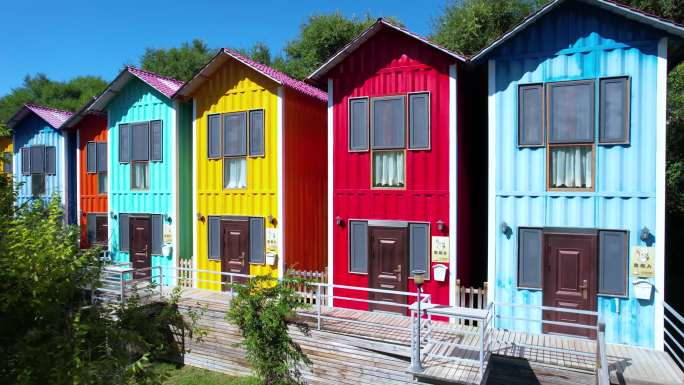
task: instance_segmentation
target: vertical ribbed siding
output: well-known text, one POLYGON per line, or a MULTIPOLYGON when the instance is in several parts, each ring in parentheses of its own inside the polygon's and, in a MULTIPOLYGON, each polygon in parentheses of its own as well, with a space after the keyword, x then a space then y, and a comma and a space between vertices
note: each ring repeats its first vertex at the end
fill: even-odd
MULTIPOLYGON (((98 174, 88 174, 86 171, 86 151, 87 143, 91 141, 102 142, 107 142, 107 121, 105 116, 90 115, 83 118, 74 128, 78 130, 79 134, 78 160, 79 164, 79 196, 80 210, 78 223, 80 223, 81 229, 81 246, 85 247, 89 246, 87 239, 87 230, 86 225, 87 213, 108 213, 108 207, 107 194, 98 194, 98 174)), ((108 152, 108 159, 112 155, 108 152)))
POLYGON ((193 200, 192 186, 193 182, 192 155, 192 123, 193 119, 192 112, 192 101, 189 102, 179 103, 178 120, 178 174, 179 178, 178 183, 178 205, 179 243, 179 250, 178 257, 185 259, 191 258, 193 254, 193 242, 192 225, 194 220, 196 220, 194 213, 192 212, 193 200))
MULTIPOLYGON (((108 123, 109 131, 108 135, 109 173, 110 182, 109 203, 110 211, 117 215, 117 219, 110 219, 110 251, 113 259, 117 261, 129 261, 129 253, 119 251, 119 231, 118 214, 123 213, 163 214, 171 217, 171 222, 179 219, 172 217, 175 197, 172 188, 172 156, 176 156, 171 151, 171 135, 175 135, 174 118, 175 111, 171 101, 160 93, 135 77, 110 102, 107 108, 109 118, 108 123), (119 146, 119 124, 146 121, 151 120, 163 120, 163 162, 149 162, 149 191, 132 191, 130 187, 130 163, 123 164, 118 162, 119 146)), ((174 262, 172 257, 152 256, 152 266, 170 266, 174 262)), ((171 277, 171 271, 165 271, 165 277, 171 277)))
MULTIPOLYGON (((277 218, 277 84, 243 65, 234 61, 230 60, 220 67, 194 95, 196 102, 195 133, 196 159, 197 209, 205 218, 211 215, 235 215, 268 217, 270 215, 277 218), (265 157, 247 157, 247 187, 243 189, 223 189, 223 160, 208 160, 207 155, 207 114, 247 111, 252 109, 264 109, 265 157)), ((197 239, 198 245, 197 268, 201 270, 221 271, 221 261, 208 261, 208 249, 207 221, 197 221, 197 239)), ((277 274, 277 266, 268 266, 264 264, 250 264, 250 274, 277 274)), ((199 287, 218 290, 220 285, 199 282, 199 287)), ((199 274, 199 280, 218 280, 216 275, 199 274)), ((275 227, 266 221, 267 228, 275 227)))
POLYGON ((31 192, 31 176, 26 176, 21 174, 21 147, 36 145, 56 146, 56 175, 45 175, 46 194, 40 197, 47 201, 54 194, 58 194, 62 198, 62 202, 66 203, 66 199, 64 199, 65 188, 63 178, 64 171, 65 141, 61 132, 56 130, 49 125, 35 114, 31 113, 19 124, 14 129, 14 159, 13 170, 15 185, 21 184, 18 189, 18 203, 21 204, 33 198, 31 192))
MULTIPOLYGON (((639 238, 639 231, 644 226, 655 229, 656 119, 657 35, 645 27, 585 5, 574 4, 559 7, 500 48, 493 58, 496 67, 496 109, 495 113, 497 149, 496 202, 496 301, 542 305, 542 291, 517 289, 517 226, 550 226, 623 229, 630 231, 629 246, 645 246, 639 238), (546 149, 517 148, 517 88, 518 84, 583 79, 598 79, 603 76, 630 76, 631 86, 631 123, 630 146, 596 146, 596 193, 555 193, 546 191, 546 149), (505 221, 515 230, 509 239, 498 230, 498 225, 505 221)), ((636 301, 629 276, 629 298, 614 298, 599 296, 598 309, 607 321, 607 341, 653 347, 654 314, 653 303, 636 301)), ((498 326, 540 332, 540 323, 500 320, 498 326)), ((540 314, 521 310, 501 309, 505 314, 540 319, 540 314)), ((656 239, 665 234, 655 234, 656 239)))

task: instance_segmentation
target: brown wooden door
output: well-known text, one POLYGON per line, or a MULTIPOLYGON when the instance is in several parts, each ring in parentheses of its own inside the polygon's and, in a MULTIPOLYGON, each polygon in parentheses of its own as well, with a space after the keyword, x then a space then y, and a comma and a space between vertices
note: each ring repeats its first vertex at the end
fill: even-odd
MULTIPOLYGON (((222 272, 245 274, 249 273, 248 257, 249 249, 249 222, 237 220, 223 220, 221 223, 221 246, 222 272)), ((223 276, 224 290, 230 290, 227 284, 231 281, 229 277, 223 276)), ((244 282, 244 279, 234 279, 234 283, 244 282)))
MULTIPOLYGON (((129 223, 130 245, 130 250, 132 266, 135 269, 143 269, 151 267, 151 226, 149 218, 141 218, 131 217, 129 223)), ((143 271, 134 271, 134 278, 148 278, 152 275, 150 269, 143 271)))
MULTIPOLYGON (((407 228, 375 227, 369 227, 370 250, 369 261, 369 288, 402 291, 407 291, 407 270, 408 266, 407 241, 407 228)), ((377 301, 387 301, 402 304, 407 304, 407 296, 385 293, 374 293, 369 293, 369 299, 377 301)), ((406 308, 395 306, 370 303, 369 307, 371 311, 377 311, 396 312, 402 314, 407 314, 406 308)))
MULTIPOLYGON (((544 233, 545 248, 543 282, 543 306, 565 308, 579 310, 595 311, 597 307, 597 257, 597 236, 593 234, 566 234, 544 233)), ((575 324, 594 325, 596 321, 595 316, 561 312, 545 311, 543 315, 545 320, 575 324)), ((557 333, 582 336, 595 338, 595 330, 548 324, 544 324, 543 333, 557 333)))

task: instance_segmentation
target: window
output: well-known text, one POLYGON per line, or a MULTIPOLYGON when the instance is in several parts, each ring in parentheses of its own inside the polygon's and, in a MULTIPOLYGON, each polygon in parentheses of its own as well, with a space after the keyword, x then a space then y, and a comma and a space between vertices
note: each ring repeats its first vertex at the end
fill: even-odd
POLYGON ((3 168, 2 166, 3 173, 12 173, 12 165, 13 167, 12 160, 12 153, 10 152, 4 152, 3 155, 2 164, 3 162, 3 168))
POLYGON ((430 114, 429 93, 414 93, 409 95, 409 141, 408 148, 414 150, 425 150, 430 149, 430 114))
POLYGON ((207 115, 207 159, 223 159, 223 189, 239 189, 246 188, 247 157, 265 156, 265 133, 264 110, 254 110, 220 114, 207 115))
POLYGON ((369 128, 368 111, 368 98, 359 98, 349 99, 349 151, 367 151, 368 149, 369 128))
POLYGON ((518 287, 525 288, 535 288, 540 289, 542 286, 542 258, 543 246, 542 248, 543 230, 540 228, 532 228, 520 227, 518 230, 518 287))
POLYGON ((598 293, 606 295, 623 296, 627 296, 627 269, 628 247, 628 233, 624 231, 601 230, 599 233, 599 276, 598 293))
POLYGON ((86 146, 86 172, 89 174, 97 174, 97 180, 98 194, 107 194, 107 143, 103 142, 88 142, 86 146))
POLYGON ((368 235, 368 223, 364 221, 353 221, 349 220, 349 271, 353 273, 361 273, 366 274, 368 271, 369 244, 368 235))
POLYGON ((129 252, 129 247, 130 242, 129 235, 130 231, 129 224, 129 214, 120 213, 119 216, 119 250, 123 252, 129 252))
POLYGON ((544 146, 544 107, 543 84, 531 84, 529 85, 520 85, 518 91, 518 147, 529 147, 544 146))
POLYGON ((629 119, 630 115, 629 106, 629 79, 625 77, 609 78, 600 80, 599 133, 599 144, 629 144, 630 123, 629 119))
POLYGON ((132 162, 131 163, 131 189, 136 190, 149 190, 149 162, 139 161, 132 162))
POLYGON ((107 214, 103 213, 88 213, 86 218, 87 238, 89 244, 106 245, 108 242, 108 219, 107 214))
MULTIPOLYGON (((154 121, 141 122, 119 125, 119 163, 130 163, 131 175, 131 189, 138 190, 147 190, 150 188, 149 167, 149 162, 159 162, 163 161, 163 124, 161 120, 152 120, 154 121)), ((100 191, 107 191, 105 186, 107 177, 105 176, 97 182, 105 189, 100 191)), ((106 155, 103 163, 106 164, 106 155)))
POLYGON ((593 190, 594 168, 594 142, 595 90, 594 81, 571 81, 565 82, 551 83, 547 85, 548 140, 548 169, 547 176, 549 189, 593 190))
POLYGON ((20 149, 21 159, 21 167, 22 175, 31 176, 31 192, 32 196, 40 196, 46 194, 46 175, 56 175, 56 149, 54 146, 34 145, 35 146, 24 147, 20 149))
POLYGON ((405 130, 405 96, 383 98, 374 98, 371 102, 371 135, 373 187, 390 188, 401 188, 405 186, 405 149, 406 145, 405 130))
MULTIPOLYGON (((262 217, 249 217, 249 263, 256 264, 261 264, 265 263, 265 219, 262 217)), ((221 261, 221 238, 220 229, 222 220, 228 220, 235 219, 228 216, 209 216, 207 221, 208 225, 208 260, 221 261)))

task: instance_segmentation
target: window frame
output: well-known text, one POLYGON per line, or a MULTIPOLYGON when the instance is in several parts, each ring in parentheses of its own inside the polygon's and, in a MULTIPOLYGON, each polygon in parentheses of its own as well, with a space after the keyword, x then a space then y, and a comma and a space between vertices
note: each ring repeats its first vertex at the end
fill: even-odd
POLYGON ((131 160, 129 164, 130 166, 130 187, 131 191, 150 191, 150 161, 135 161, 131 160), (135 164, 145 164, 146 172, 147 176, 146 181, 146 187, 142 188, 134 187, 134 170, 135 164))
POLYGON ((31 196, 34 197, 40 197, 46 195, 47 190, 46 181, 46 174, 44 173, 32 173, 31 175, 30 173, 31 183, 31 196), (42 191, 38 192, 37 193, 34 189, 36 184, 34 180, 35 177, 42 177, 42 191))
POLYGON ((589 144, 595 144, 597 140, 596 130, 597 110, 597 105, 596 96, 597 90, 596 86, 597 82, 595 78, 588 79, 568 80, 548 82, 544 83, 544 94, 545 96, 544 111, 546 123, 545 137, 547 146, 555 146, 589 144), (552 143, 551 126, 551 120, 553 116, 550 106, 551 102, 552 90, 555 86, 560 84, 570 85, 577 84, 591 84, 593 92, 591 93, 592 97, 592 114, 591 125, 592 141, 573 141, 552 143))
POLYGON ((97 141, 88 141, 86 144, 86 174, 91 175, 96 174, 98 173, 97 168, 97 152, 98 154, 97 147, 97 141), (95 171, 89 171, 89 166, 90 146, 93 145, 95 149, 95 171))
POLYGON ((222 152, 222 146, 223 142, 222 138, 223 134, 223 121, 221 113, 212 113, 206 115, 206 132, 207 140, 206 145, 207 143, 206 155, 208 160, 218 160, 223 158, 222 152), (210 125, 210 121, 211 117, 218 117, 219 121, 219 144, 218 142, 219 147, 218 156, 212 156, 210 152, 211 140, 210 125))
MULTIPOLYGON (((100 212, 93 212, 87 214, 92 214, 95 222, 94 225, 95 229, 94 240, 87 239, 89 245, 102 246, 102 245, 107 246, 109 242, 109 231, 108 214, 100 212), (107 224, 107 233, 106 238, 103 242, 99 242, 97 238, 98 229, 97 224, 97 218, 103 218, 107 224)), ((88 217, 86 214, 86 230, 88 227, 88 217)))
POLYGON ((407 113, 407 94, 396 94, 394 95, 388 95, 371 97, 369 106, 370 112, 369 116, 370 128, 369 134, 370 136, 369 145, 370 151, 397 150, 401 149, 406 150, 407 146, 407 113), (374 102, 386 100, 395 100, 400 98, 403 102, 403 117, 402 121, 403 137, 403 147, 392 147, 374 148, 373 136, 375 128, 373 123, 374 119, 374 102))
POLYGON ((107 195, 108 193, 108 176, 107 172, 98 172, 97 175, 97 187, 98 195, 107 195), (105 178, 104 185, 103 183, 104 189, 104 191, 100 189, 101 185, 101 178, 105 177, 103 178, 105 178))
POLYGON ((545 228, 542 226, 517 226, 516 239, 516 277, 516 288, 526 290, 535 290, 542 291, 544 282, 544 246, 545 228), (520 272, 521 263, 520 246, 521 238, 520 234, 522 230, 536 230, 540 231, 541 238, 540 252, 541 254, 539 264, 540 273, 539 280, 539 286, 527 285, 521 285, 520 281, 521 281, 520 277, 521 271, 520 272))
POLYGON ((407 149, 388 149, 386 150, 371 150, 370 152, 371 156, 370 163, 371 170, 370 175, 370 190, 394 190, 403 191, 407 189, 407 172, 407 149), (403 160, 404 182, 403 186, 393 186, 387 187, 377 186, 374 184, 375 174, 374 159, 375 161, 375 153, 380 153, 383 152, 403 152, 403 160))
POLYGON ((266 116, 264 107, 255 109, 247 110, 247 126, 246 131, 247 153, 246 157, 255 158, 265 158, 266 154, 266 116), (253 154, 251 150, 251 139, 252 127, 251 120, 252 112, 260 111, 262 115, 262 130, 263 148, 263 152, 260 154, 253 154))
POLYGON ((418 91, 408 92, 406 96, 406 128, 405 127, 406 135, 406 151, 429 151, 433 148, 431 146, 432 134, 431 136, 432 131, 431 96, 431 91, 418 91), (410 140, 411 124, 411 95, 420 95, 423 94, 427 95, 427 121, 428 143, 427 147, 421 148, 411 148, 410 140))
POLYGON ((247 180, 247 163, 248 156, 223 156, 219 159, 221 160, 222 182, 222 191, 233 191, 246 190, 248 185, 247 180), (241 187, 226 187, 226 181, 225 179, 226 175, 225 164, 228 159, 233 160, 241 160, 245 162, 245 185, 241 187))
POLYGON ((517 144, 517 148, 541 148, 546 147, 546 114, 545 85, 544 83, 526 83, 522 84, 518 84, 517 99, 517 144), (540 87, 540 95, 541 111, 539 125, 540 123, 541 135, 541 144, 521 144, 522 131, 523 127, 523 113, 522 115, 523 101, 521 95, 521 91, 525 88, 532 87, 536 87, 540 87))
POLYGON ((598 101, 598 134, 597 141, 598 145, 608 146, 617 145, 631 145, 631 80, 630 76, 623 75, 625 76, 618 76, 602 77, 598 79, 598 92, 599 96, 598 101), (604 89, 603 85, 605 81, 615 80, 618 79, 625 79, 625 127, 623 127, 625 141, 602 141, 601 137, 605 126, 605 117, 603 105, 604 97, 604 89))
POLYGON ((629 240, 630 234, 629 230, 623 229, 617 229, 597 228, 597 251, 596 255, 597 263, 597 283, 596 288, 597 296, 611 297, 616 298, 629 298, 629 276, 630 252, 629 240), (620 294, 618 293, 609 293, 601 292, 601 286, 600 288, 601 278, 601 232, 619 232, 624 233, 624 241, 625 243, 624 248, 626 255, 624 255, 623 271, 624 287, 624 292, 620 294))
POLYGON ((426 261, 425 280, 430 281, 432 276, 431 272, 432 268, 432 254, 431 256, 432 248, 432 226, 431 222, 415 221, 409 221, 407 225, 407 232, 408 262, 409 270, 407 274, 408 279, 411 280, 414 278, 411 269, 411 225, 427 225, 427 246, 428 252, 426 256, 426 261))
POLYGON ((353 153, 362 153, 371 151, 370 138, 370 97, 366 96, 360 96, 358 97, 349 97, 347 103, 347 118, 348 122, 347 126, 348 146, 348 152, 353 153), (352 149, 352 114, 351 103, 356 100, 366 100, 366 111, 365 128, 366 144, 365 149, 358 149, 356 150, 352 149))
POLYGON ((347 261, 347 272, 350 274, 362 275, 367 276, 369 275, 370 251, 370 247, 369 226, 369 220, 365 219, 352 219, 350 218, 347 222, 347 261), (352 270, 352 249, 351 245, 352 240, 351 223, 353 222, 358 222, 365 223, 366 229, 366 267, 365 272, 355 271, 352 270))

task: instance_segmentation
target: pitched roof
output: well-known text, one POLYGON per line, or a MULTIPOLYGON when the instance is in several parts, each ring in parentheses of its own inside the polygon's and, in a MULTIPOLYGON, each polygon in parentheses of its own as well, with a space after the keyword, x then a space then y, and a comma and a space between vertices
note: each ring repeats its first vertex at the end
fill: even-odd
POLYGON ((374 24, 369 27, 341 49, 307 77, 307 80, 314 81, 320 81, 323 76, 334 67, 344 60, 348 56, 382 29, 387 28, 400 32, 442 52, 462 62, 467 62, 467 56, 452 51, 412 32, 402 27, 396 25, 380 17, 374 24))
POLYGON ((62 125, 62 129, 69 130, 75 126, 85 117, 89 115, 97 115, 104 116, 104 114, 97 111, 89 110, 89 107, 93 104, 97 97, 93 97, 81 107, 81 109, 71 115, 71 117, 66 120, 62 125))
POLYGON ((68 111, 52 108, 29 103, 25 103, 8 121, 7 124, 8 128, 12 129, 22 120, 31 113, 34 113, 42 119, 52 127, 59 130, 67 119, 72 116, 72 113, 68 111))
POLYGON ((137 78, 144 82, 171 100, 173 95, 184 83, 181 81, 136 68, 131 66, 126 66, 119 74, 100 95, 98 95, 88 108, 88 111, 103 111, 108 103, 132 78, 137 78))
MULTIPOLYGON (((620 15, 624 17, 650 26, 676 36, 684 38, 684 25, 675 22, 635 8, 631 6, 612 0, 576 0, 584 3, 596 6, 607 11, 620 15)), ((553 0, 525 18, 510 30, 499 37, 479 52, 471 57, 471 61, 478 61, 484 57, 493 50, 535 22, 550 11, 568 0, 553 0)))
POLYGON ((231 49, 223 48, 202 69, 197 72, 193 78, 177 91, 174 97, 188 97, 205 82, 208 77, 229 58, 231 58, 249 67, 277 83, 296 91, 324 102, 327 102, 327 94, 319 89, 302 81, 294 79, 285 74, 266 65, 254 61, 231 49))

